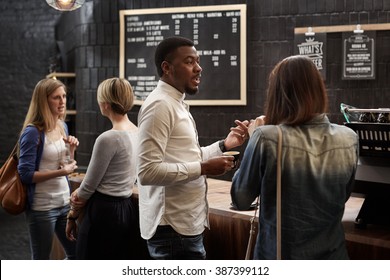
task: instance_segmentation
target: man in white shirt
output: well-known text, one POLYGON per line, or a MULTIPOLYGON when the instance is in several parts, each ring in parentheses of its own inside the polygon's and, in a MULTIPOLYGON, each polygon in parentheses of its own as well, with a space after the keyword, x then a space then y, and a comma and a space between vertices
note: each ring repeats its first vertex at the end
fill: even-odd
POLYGON ((139 191, 140 225, 142 237, 147 240, 149 252, 153 259, 206 259, 206 254, 203 244, 203 232, 205 227, 209 227, 208 212, 206 175, 222 175, 234 167, 233 156, 222 156, 223 151, 242 145, 248 137, 248 121, 241 122, 237 120, 236 127, 232 128, 226 139, 214 143, 206 147, 200 147, 195 122, 189 111, 189 107, 184 101, 186 94, 197 94, 202 70, 199 64, 200 59, 192 41, 181 37, 171 37, 163 40, 158 46, 155 53, 155 62, 160 78, 156 89, 152 91, 141 107, 138 117, 139 134, 139 150, 138 175, 139 191))

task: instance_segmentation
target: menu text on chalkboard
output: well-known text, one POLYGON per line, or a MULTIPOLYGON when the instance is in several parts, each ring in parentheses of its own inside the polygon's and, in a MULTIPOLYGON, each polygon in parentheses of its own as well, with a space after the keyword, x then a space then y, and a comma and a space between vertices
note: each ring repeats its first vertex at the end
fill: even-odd
POLYGON ((201 6, 173 8, 126 10, 120 11, 120 77, 126 78, 132 85, 135 96, 135 104, 140 104, 156 86, 159 79, 154 61, 154 54, 156 47, 163 39, 173 36, 185 37, 193 41, 200 57, 200 64, 202 68, 202 76, 199 91, 196 95, 187 95, 186 99, 190 105, 246 105, 246 4, 233 5, 201 6))

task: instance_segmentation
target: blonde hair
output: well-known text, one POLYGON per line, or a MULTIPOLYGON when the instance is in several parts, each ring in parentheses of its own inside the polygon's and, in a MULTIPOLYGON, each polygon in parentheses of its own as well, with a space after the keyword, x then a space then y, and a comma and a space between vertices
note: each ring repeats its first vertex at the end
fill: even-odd
POLYGON ((130 84, 126 79, 120 78, 111 78, 105 80, 99 84, 97 91, 97 99, 98 103, 106 103, 110 104, 112 111, 117 114, 124 115, 130 111, 133 106, 133 101, 134 97, 133 94, 133 90, 130 84))
MULTIPOLYGON (((56 127, 58 120, 53 119, 53 116, 50 110, 48 102, 48 97, 60 87, 63 87, 66 91, 66 87, 61 81, 54 79, 50 79, 46 78, 39 81, 36 85, 33 92, 32 97, 26 117, 23 126, 22 131, 29 125, 33 125, 41 131, 48 131, 53 129, 56 127)), ((65 121, 66 114, 59 116, 59 120, 65 121)), ((65 135, 64 129, 61 124, 61 133, 65 135)))

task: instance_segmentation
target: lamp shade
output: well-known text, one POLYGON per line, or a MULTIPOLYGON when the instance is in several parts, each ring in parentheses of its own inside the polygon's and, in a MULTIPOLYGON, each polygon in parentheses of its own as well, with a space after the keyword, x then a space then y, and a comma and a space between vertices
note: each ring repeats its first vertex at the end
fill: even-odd
POLYGON ((75 10, 79 8, 84 4, 85 0, 46 0, 47 4, 53 8, 60 11, 71 11, 75 10))

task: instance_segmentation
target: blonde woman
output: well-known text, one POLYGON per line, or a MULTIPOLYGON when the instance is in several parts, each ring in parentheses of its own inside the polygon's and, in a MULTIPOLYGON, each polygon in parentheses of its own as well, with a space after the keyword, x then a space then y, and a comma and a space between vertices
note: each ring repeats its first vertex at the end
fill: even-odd
POLYGON ((67 176, 77 168, 76 161, 64 162, 64 156, 66 152, 65 142, 69 144, 72 160, 74 156, 74 152, 79 143, 77 138, 68 135, 67 125, 64 121, 66 112, 66 87, 61 81, 52 79, 43 79, 35 86, 27 115, 24 122, 19 143, 20 153, 18 169, 22 182, 27 186, 28 196, 28 202, 26 216, 29 230, 32 259, 49 259, 54 232, 64 248, 67 259, 75 259, 75 245, 65 237, 66 217, 69 210, 70 187, 67 176))
POLYGON ((79 188, 71 195, 71 203, 73 208, 70 212, 66 231, 68 239, 75 241, 77 236, 77 259, 137 259, 138 255, 134 248, 140 238, 138 222, 138 209, 132 202, 131 197, 136 180, 136 150, 138 139, 138 129, 129 119, 127 115, 133 105, 133 92, 130 84, 126 79, 112 78, 103 81, 99 86, 97 92, 97 99, 102 115, 108 118, 112 124, 112 129, 104 132, 96 140, 93 149, 91 158, 86 175, 79 188), (79 209, 85 205, 85 214, 78 228, 76 220, 79 216, 79 209))

